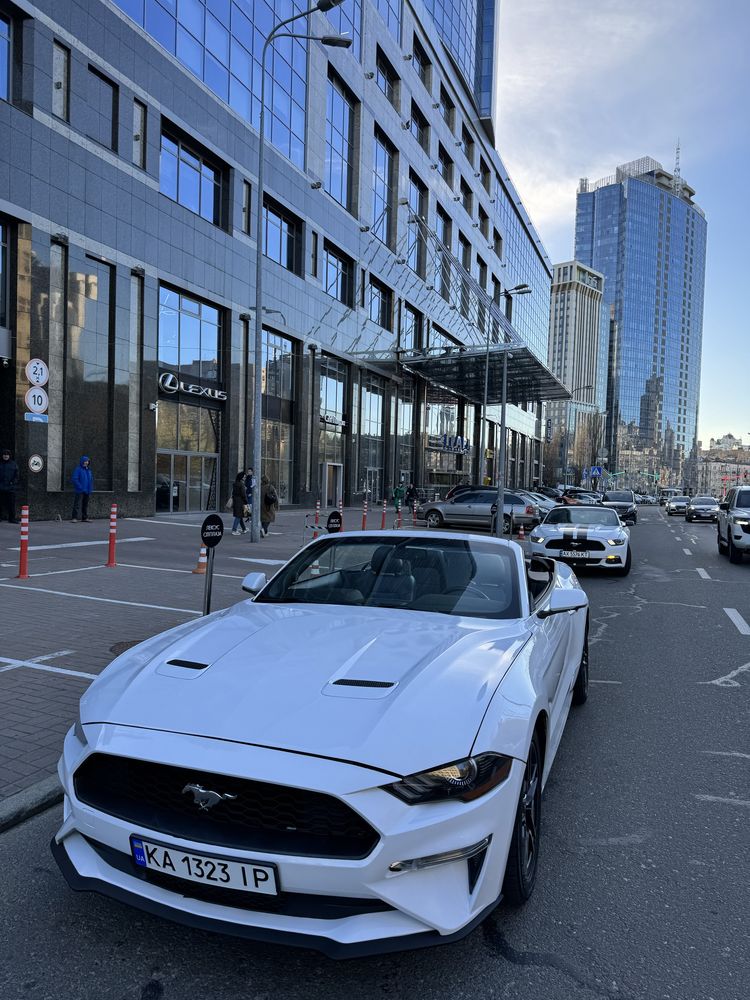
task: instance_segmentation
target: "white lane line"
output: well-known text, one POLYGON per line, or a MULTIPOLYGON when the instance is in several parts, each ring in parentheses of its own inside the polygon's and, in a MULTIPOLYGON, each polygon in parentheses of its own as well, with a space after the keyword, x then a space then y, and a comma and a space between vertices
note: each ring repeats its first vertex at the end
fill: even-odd
POLYGON ((174 607, 105 598, 87 595, 73 594, 42 588, 31 587, 18 584, 0 583, 0 587, 23 590, 29 593, 41 593, 76 599, 150 609, 172 611, 187 615, 202 616, 202 611, 174 607))
MULTIPOLYGON (((62 543, 42 545, 32 545, 28 547, 28 551, 38 551, 64 549, 77 547, 98 546, 104 546, 109 544, 108 540, 93 540, 89 541, 62 543)), ((149 537, 135 537, 131 538, 118 539, 118 544, 132 543, 156 540, 149 537)), ((8 551, 19 551, 19 547, 10 547, 8 551)))
POLYGON ((95 570, 105 568, 103 564, 101 563, 91 566, 53 571, 47 571, 39 573, 34 573, 30 574, 30 577, 42 577, 52 575, 56 575, 74 573, 85 571, 95 570))
MULTIPOLYGON (((135 564, 127 564, 119 562, 117 565, 126 568, 134 568, 143 570, 187 574, 193 574, 192 570, 167 567, 148 566, 135 564)), ((243 579, 244 577, 240 575, 233 575, 214 572, 214 577, 218 577, 232 579, 243 579)))
POLYGON ((736 609, 730 608, 723 608, 724 611, 736 627, 741 634, 750 636, 750 626, 736 609))
POLYGON ((257 558, 232 556, 231 559, 265 565, 285 565, 286 560, 278 560, 257 558))
POLYGON ((698 801, 712 802, 750 808, 750 800, 746 800, 727 797, 722 797, 707 795, 701 795, 699 794, 694 796, 698 801))
POLYGON ((618 681, 614 680, 610 680, 596 679, 590 678, 590 683, 597 684, 622 685, 623 682, 618 681))
POLYGON ((710 580, 712 579, 708 573, 704 568, 696 568, 696 571, 701 578, 705 580, 710 580))
POLYGON ((200 532, 201 523, 180 522, 176 521, 158 520, 151 518, 137 518, 129 517, 122 520, 151 524, 159 524, 182 527, 187 527, 200 532))
POLYGON ((683 548, 683 552, 687 555, 689 556, 693 554, 689 548, 683 548))
POLYGON ((734 688, 741 687, 740 683, 734 679, 736 677, 750 669, 750 661, 726 675, 707 682, 697 682, 702 685, 712 685, 722 687, 730 687, 734 688))
POLYGON ((707 755, 713 755, 727 757, 738 758, 750 760, 750 754, 734 751, 703 751, 701 752, 707 755))
POLYGON ((65 649, 41 656, 33 657, 30 662, 35 663, 42 663, 52 659, 60 658, 60 657, 73 654, 74 650, 65 649))
POLYGON ((70 669, 50 666, 33 661, 16 660, 0 657, 0 662, 7 665, 0 667, 0 672, 3 672, 20 668, 25 668, 39 670, 45 672, 90 679, 95 679, 98 675, 70 669))

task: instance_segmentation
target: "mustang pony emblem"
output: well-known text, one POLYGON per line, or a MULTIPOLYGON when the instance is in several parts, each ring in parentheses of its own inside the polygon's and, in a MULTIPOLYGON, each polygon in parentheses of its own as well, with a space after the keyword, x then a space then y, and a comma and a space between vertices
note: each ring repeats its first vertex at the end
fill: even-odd
POLYGON ((228 793, 221 794, 211 790, 207 790, 199 784, 188 784, 183 788, 182 793, 191 792, 194 798, 194 803, 198 805, 201 810, 207 811, 220 802, 226 800, 235 800, 238 796, 228 793))

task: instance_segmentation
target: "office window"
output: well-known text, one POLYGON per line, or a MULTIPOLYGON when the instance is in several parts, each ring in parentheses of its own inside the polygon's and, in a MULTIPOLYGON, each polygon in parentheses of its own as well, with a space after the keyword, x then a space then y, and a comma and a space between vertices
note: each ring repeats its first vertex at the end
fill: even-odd
POLYGON ((10 94, 10 75, 11 53, 11 27, 9 19, 0 14, 0 99, 5 101, 9 100, 10 94))
POLYGON ((464 318, 469 318, 471 297, 470 292, 470 283, 467 276, 471 271, 471 260, 472 256, 471 245, 467 239, 460 232, 458 238, 460 260, 462 265, 463 271, 460 276, 460 310, 464 318))
POLYGON ((165 286, 160 286, 159 292, 158 359, 160 366, 212 381, 219 381, 219 354, 221 339, 221 313, 217 307, 165 286))
POLYGON ((430 148, 429 131, 429 125, 427 120, 412 100, 411 109, 411 116, 410 129, 412 134, 416 139, 424 151, 429 155, 430 148))
POLYGON ((480 180, 482 185, 488 193, 491 193, 491 174, 490 169, 485 160, 480 157, 480 180))
POLYGON ((204 158, 202 154, 184 144, 182 140, 170 136, 162 131, 161 142, 160 169, 160 189, 163 194, 216 225, 221 225, 222 199, 222 171, 204 158))
POLYGON ((473 195, 470 185, 461 177, 460 184, 460 191, 462 204, 466 211, 471 216, 473 213, 473 195))
POLYGON ((385 330, 392 330, 392 311, 393 293, 388 287, 371 277, 370 282, 369 313, 370 319, 385 330))
POLYGON ((139 167, 145 169, 146 165, 147 113, 147 108, 143 103, 134 98, 133 107, 133 130, 132 153, 132 162, 139 167))
POLYGON ((361 57, 361 33, 362 11, 361 0, 344 0, 340 5, 331 9, 326 15, 338 34, 346 35, 352 39, 352 45, 350 51, 358 62, 361 57))
POLYGON ((413 38, 412 53, 412 62, 419 78, 428 91, 431 89, 430 84, 431 64, 423 47, 415 34, 413 38))
POLYGON ((353 211, 354 141, 354 102, 348 91, 338 79, 331 75, 327 83, 326 153, 325 190, 338 202, 349 211, 353 211))
POLYGON ((502 260, 503 254, 503 239, 500 233, 497 229, 493 229, 493 245, 494 251, 498 258, 502 260))
POLYGON ((264 195, 263 218, 263 254, 291 272, 302 276, 303 225, 301 221, 269 197, 264 195))
POLYGON ((52 107, 53 114, 65 121, 69 121, 70 69, 70 50, 54 40, 53 45, 52 76, 53 80, 52 107))
POLYGON ((408 351, 420 350, 422 344, 422 338, 423 318, 422 314, 408 304, 404 303, 401 321, 401 329, 399 346, 401 350, 408 351))
POLYGON ((397 111, 400 111, 399 104, 399 79, 395 71, 378 46, 377 50, 375 80, 378 87, 397 111))
POLYGON ((462 125, 462 145, 467 159, 472 166, 474 165, 475 153, 475 146, 474 141, 466 125, 462 125))
POLYGON ((0 328, 7 329, 9 325, 8 309, 9 291, 8 251, 9 235, 8 226, 0 221, 0 328))
POLYGON ((441 115, 451 131, 453 131, 455 120, 455 107, 445 88, 441 85, 440 89, 439 104, 439 110, 441 115))
POLYGON ((386 245, 391 246, 393 238, 393 196, 395 169, 395 151, 383 134, 376 129, 374 141, 373 213, 372 232, 386 245))
POLYGON ((375 5, 386 23, 393 36, 400 41, 401 31, 401 0, 375 0, 375 5))
POLYGON ((436 235, 444 249, 439 251, 435 264, 435 289, 447 302, 450 298, 451 272, 452 228, 450 217, 438 206, 436 213, 436 235))
POLYGON ((490 232, 489 217, 482 207, 480 205, 478 211, 479 229, 483 237, 489 242, 490 238, 490 232))
POLYGON ((325 239, 323 254, 323 279, 325 292, 351 309, 354 304, 354 262, 325 239))
POLYGON ((452 189, 453 186, 453 171, 454 167, 453 162, 444 147, 440 143, 438 153, 438 172, 452 189))
POLYGON ((409 178, 408 199, 410 212, 407 233, 407 243, 406 260, 409 267, 423 278, 425 274, 426 254, 426 243, 423 225, 416 221, 412 221, 412 218, 419 219, 426 223, 427 209, 427 189, 418 179, 414 173, 410 172, 409 178))
POLYGON ((250 234, 251 222, 251 195, 252 191, 250 183, 243 180, 242 185, 242 231, 246 234, 250 234))
POLYGON ((88 103, 89 125, 87 133, 88 137, 113 151, 117 152, 117 134, 118 130, 117 109, 118 87, 104 76, 94 66, 89 66, 88 79, 88 103))

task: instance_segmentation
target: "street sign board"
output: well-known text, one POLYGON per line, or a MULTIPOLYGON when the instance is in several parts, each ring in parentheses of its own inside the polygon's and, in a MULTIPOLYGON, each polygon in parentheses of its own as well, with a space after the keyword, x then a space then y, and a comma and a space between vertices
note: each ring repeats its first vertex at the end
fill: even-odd
POLYGON ((43 386, 47 384, 49 377, 49 370, 47 364, 42 360, 38 358, 33 358, 26 364, 25 371, 28 380, 32 385, 39 386, 43 386))
POLYGON ((39 386, 33 386, 27 390, 25 397, 25 402, 28 410, 33 413, 41 414, 47 411, 49 403, 49 399, 46 390, 39 386))
POLYGON ((28 422, 49 423, 49 418, 47 413, 41 414, 36 413, 27 412, 23 414, 25 421, 28 422))
POLYGON ((327 519, 326 526, 328 533, 337 533, 341 531, 343 522, 341 513, 337 510, 332 510, 327 519))
POLYGON ((28 467, 32 472, 37 473, 41 471, 44 467, 44 461, 41 455, 33 454, 28 458, 28 467))
POLYGON ((600 478, 602 475, 602 466, 591 466, 591 478, 600 478))
POLYGON ((202 523, 201 530, 201 538, 204 545, 208 548, 212 548, 219 544, 223 536, 224 528, 222 518, 217 514, 209 514, 202 523))

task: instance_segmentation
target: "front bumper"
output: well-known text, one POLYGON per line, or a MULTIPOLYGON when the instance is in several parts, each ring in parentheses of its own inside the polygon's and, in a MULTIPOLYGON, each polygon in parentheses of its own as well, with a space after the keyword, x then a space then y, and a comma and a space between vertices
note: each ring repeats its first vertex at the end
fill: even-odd
POLYGON ((621 568, 625 565, 629 546, 610 547, 607 551, 597 552, 591 552, 589 558, 571 557, 561 558, 559 549, 547 548, 545 543, 530 542, 530 554, 559 560, 573 567, 600 568, 611 570, 621 568))
POLYGON ((685 515, 687 519, 712 521, 714 522, 718 520, 718 511, 702 510, 686 510, 685 515))
MULTIPOLYGON (((65 793, 64 822, 53 843, 53 854, 72 889, 94 891, 180 923, 253 939, 313 948, 333 957, 349 957, 447 943, 468 934, 498 903, 525 764, 514 760, 509 778, 490 793, 473 803, 449 802, 409 806, 375 785, 387 782, 387 776, 348 764, 235 745, 219 754, 212 740, 158 733, 158 761, 226 774, 229 760, 232 774, 280 782, 294 771, 295 784, 336 795, 362 814, 381 836, 371 854, 360 860, 304 857, 233 849, 177 838, 92 809, 75 798, 72 774, 92 748, 84 749, 71 731, 58 769, 65 793), (278 871, 282 898, 307 901, 300 914, 283 907, 275 912, 228 904, 195 892, 194 884, 180 879, 151 881, 130 859, 130 834, 140 834, 184 851, 274 863, 278 871), (465 859, 418 871, 390 872, 392 863, 467 847, 491 837, 477 872, 465 859), (332 909, 329 900, 351 905, 332 909)), ((100 750, 121 755, 144 756, 143 736, 112 726, 100 726, 100 750)))

